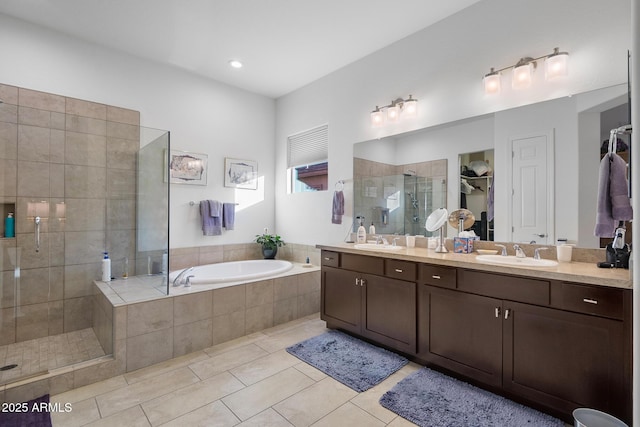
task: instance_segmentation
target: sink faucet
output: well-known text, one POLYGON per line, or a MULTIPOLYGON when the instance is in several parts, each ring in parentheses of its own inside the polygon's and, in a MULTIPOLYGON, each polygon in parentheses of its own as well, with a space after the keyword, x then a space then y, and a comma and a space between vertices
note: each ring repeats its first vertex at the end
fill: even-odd
MULTIPOLYGON (((193 271, 194 267, 190 267, 190 268, 185 269, 177 275, 173 281, 173 286, 175 287, 179 286, 184 283, 183 282, 183 276, 188 273, 192 271, 193 271)), ((187 281, 188 283, 188 279, 187 277, 187 281)))
POLYGON ((397 246, 397 241, 401 239, 399 237, 395 237, 394 239, 393 237, 392 246, 397 246))
POLYGON ((534 254, 534 259, 538 260, 541 259, 540 256, 539 251, 543 250, 547 250, 550 249, 546 247, 542 247, 540 248, 536 248, 534 254))
POLYGON ((495 244, 496 247, 500 247, 501 249, 501 256, 507 256, 506 246, 501 244, 495 244))
POLYGON ((387 239, 380 235, 376 236, 376 244, 379 244, 388 245, 389 243, 387 239))
POLYGON ((526 258, 526 255, 523 250, 518 244, 514 244, 515 256, 518 258, 526 258))

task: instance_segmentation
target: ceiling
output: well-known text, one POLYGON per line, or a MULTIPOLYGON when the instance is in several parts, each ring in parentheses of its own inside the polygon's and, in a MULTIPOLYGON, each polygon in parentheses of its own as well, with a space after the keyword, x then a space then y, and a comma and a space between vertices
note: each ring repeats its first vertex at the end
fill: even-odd
POLYGON ((269 97, 276 98, 295 90, 453 14, 481 0, 403 0, 395 2, 386 0, 86 0, 1 0, 0 12, 45 27, 94 43, 160 63, 169 64, 202 76, 269 97), (244 68, 232 69, 228 63, 233 58, 243 62, 244 68))

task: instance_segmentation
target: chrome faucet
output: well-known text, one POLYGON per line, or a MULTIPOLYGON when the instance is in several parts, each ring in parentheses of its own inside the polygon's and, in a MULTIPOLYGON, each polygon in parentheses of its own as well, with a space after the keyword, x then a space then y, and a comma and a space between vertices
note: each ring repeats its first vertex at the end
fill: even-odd
MULTIPOLYGON (((183 283, 183 279, 182 281, 184 275, 192 271, 193 271, 194 267, 190 267, 186 269, 185 269, 177 275, 173 281, 173 286, 175 287, 179 286, 183 283)), ((188 279, 187 277, 186 282, 188 282, 189 278, 188 279)))
POLYGON ((540 256, 539 251, 543 250, 547 250, 550 248, 546 247, 542 247, 540 248, 536 248, 534 254, 534 259, 538 260, 541 259, 540 256))
POLYGON ((399 237, 395 237, 394 239, 393 237, 392 246, 397 246, 397 241, 401 239, 399 237))
POLYGON ((377 236, 376 237, 376 244, 380 244, 387 245, 389 244, 388 240, 384 237, 380 235, 379 235, 377 236))
POLYGON ((507 256, 506 246, 501 244, 495 244, 496 247, 500 247, 501 249, 501 256, 507 256))
POLYGON ((518 258, 526 258, 526 255, 523 250, 518 244, 514 244, 515 256, 518 258))

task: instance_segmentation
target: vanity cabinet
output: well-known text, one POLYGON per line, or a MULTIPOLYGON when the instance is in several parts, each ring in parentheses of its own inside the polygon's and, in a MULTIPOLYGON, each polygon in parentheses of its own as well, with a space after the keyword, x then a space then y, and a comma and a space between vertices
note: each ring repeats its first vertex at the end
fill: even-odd
POLYGON ((341 253, 339 267, 322 266, 321 318, 326 321, 329 327, 342 329, 359 335, 408 354, 415 354, 416 340, 416 283, 400 279, 415 277, 415 264, 392 260, 384 260, 379 258, 341 253))
POLYGON ((625 340, 623 290, 458 269, 455 289, 448 289, 423 283, 419 286, 419 329, 418 357, 424 360, 513 395, 568 416, 577 407, 595 408, 624 419, 629 419, 630 389, 625 349, 630 347, 625 340))

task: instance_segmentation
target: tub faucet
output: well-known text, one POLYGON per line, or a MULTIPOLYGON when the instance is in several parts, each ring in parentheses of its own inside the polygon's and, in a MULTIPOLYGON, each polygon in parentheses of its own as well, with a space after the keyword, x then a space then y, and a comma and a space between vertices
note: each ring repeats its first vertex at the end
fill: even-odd
MULTIPOLYGON (((184 283, 183 282, 183 276, 188 273, 192 271, 195 267, 190 267, 186 269, 185 269, 177 275, 175 279, 173 281, 173 286, 175 287, 179 286, 184 283)), ((187 281, 188 283, 188 278, 187 281)))
POLYGON ((518 258, 526 258, 526 255, 523 250, 519 245, 516 244, 513 246, 515 251, 515 256, 518 258))

